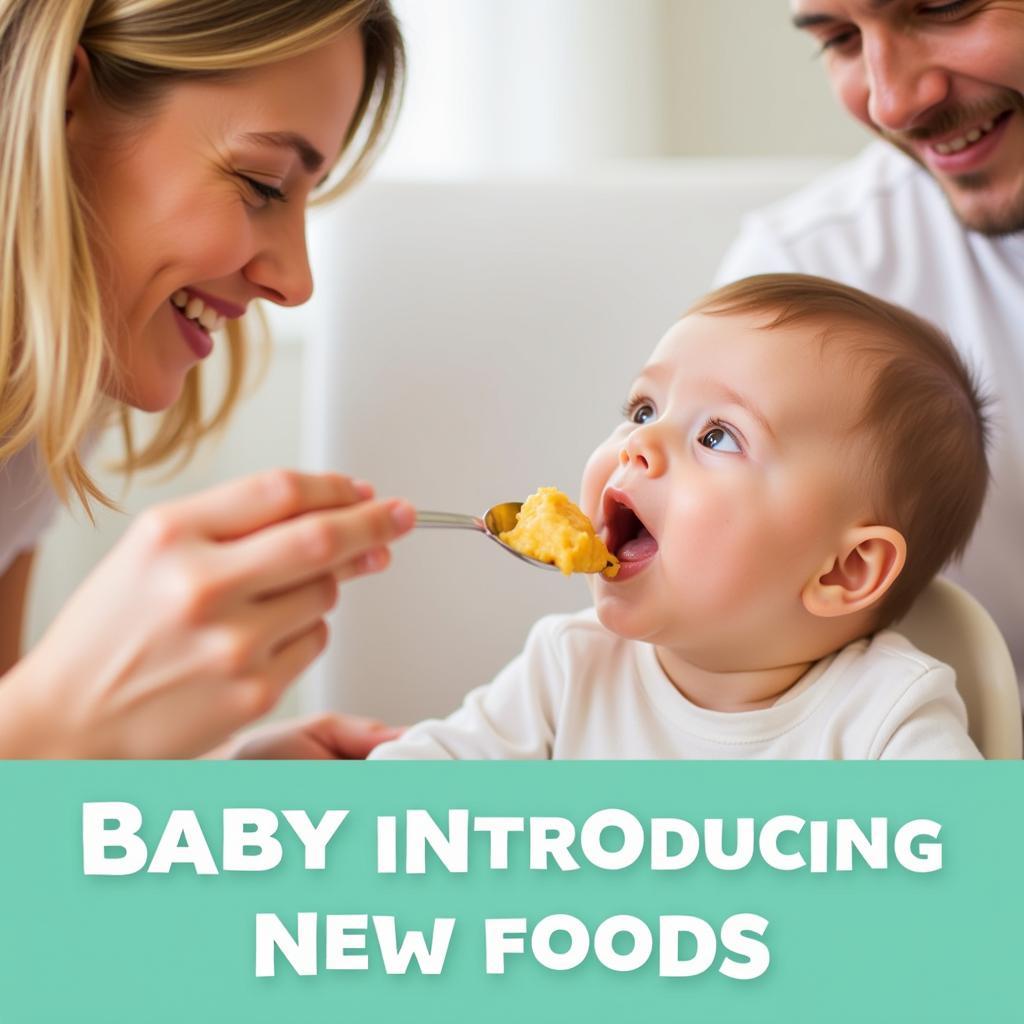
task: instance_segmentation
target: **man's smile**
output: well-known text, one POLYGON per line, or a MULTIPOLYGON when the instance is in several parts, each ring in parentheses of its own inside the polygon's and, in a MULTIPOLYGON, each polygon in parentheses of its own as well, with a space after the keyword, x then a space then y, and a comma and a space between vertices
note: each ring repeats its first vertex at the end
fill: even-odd
POLYGON ((968 108, 950 108, 938 113, 926 124, 905 132, 882 132, 883 136, 908 153, 934 173, 946 176, 965 175, 984 171, 992 162, 1007 132, 1024 114, 1024 97, 1009 90, 1001 90, 997 96, 980 104, 973 104, 968 108))

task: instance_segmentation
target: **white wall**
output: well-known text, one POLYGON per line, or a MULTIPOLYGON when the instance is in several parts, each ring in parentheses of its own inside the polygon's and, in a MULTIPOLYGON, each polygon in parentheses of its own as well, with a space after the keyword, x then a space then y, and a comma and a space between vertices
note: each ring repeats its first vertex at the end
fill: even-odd
POLYGON ((855 153, 867 141, 868 133, 841 110, 829 88, 813 42, 791 27, 787 0, 663 0, 667 17, 665 37, 669 42, 668 152, 683 156, 846 156, 855 153))
POLYGON ((787 0, 396 0, 409 48, 409 87, 404 115, 384 166, 405 174, 440 174, 554 169, 595 160, 671 156, 846 156, 864 144, 865 132, 841 112, 830 92, 812 42, 791 27, 787 0))
POLYGON ((535 170, 591 159, 659 156, 669 152, 666 115, 668 99, 663 40, 667 19, 663 0, 396 0, 408 47, 408 86, 405 111, 384 166, 404 173, 437 174, 535 170))

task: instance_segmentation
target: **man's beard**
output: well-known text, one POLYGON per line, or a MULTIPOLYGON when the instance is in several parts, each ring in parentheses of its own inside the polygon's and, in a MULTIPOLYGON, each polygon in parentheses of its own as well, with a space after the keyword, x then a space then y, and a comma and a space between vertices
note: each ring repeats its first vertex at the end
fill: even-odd
MULTIPOLYGON (((966 128, 991 120, 1008 111, 1013 115, 1024 116, 1024 95, 1008 89, 1001 91, 989 101, 969 107, 951 107, 941 110, 926 124, 906 132, 896 133, 875 129, 879 135, 894 145, 925 169, 940 185, 955 215, 967 228, 989 236, 1000 236, 1024 231, 1024 168, 1021 169, 1021 181, 1017 193, 999 208, 986 208, 967 215, 957 208, 954 196, 944 187, 944 182, 923 162, 910 141, 924 141, 947 134, 961 127, 966 128)), ((983 192, 991 187, 992 179, 988 172, 972 172, 959 175, 949 175, 949 179, 961 193, 983 192)))

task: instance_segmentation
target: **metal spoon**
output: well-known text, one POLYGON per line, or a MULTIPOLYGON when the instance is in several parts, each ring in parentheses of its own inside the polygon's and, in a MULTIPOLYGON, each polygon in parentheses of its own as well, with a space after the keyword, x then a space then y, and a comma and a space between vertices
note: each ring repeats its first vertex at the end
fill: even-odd
POLYGON ((499 534, 512 529, 516 524, 516 517, 522 506, 521 502, 506 502, 492 506, 482 517, 460 514, 431 511, 417 511, 415 527, 449 529, 466 529, 484 533, 506 551, 524 562, 543 569, 559 571, 555 565, 540 561, 520 553, 500 539, 499 534))

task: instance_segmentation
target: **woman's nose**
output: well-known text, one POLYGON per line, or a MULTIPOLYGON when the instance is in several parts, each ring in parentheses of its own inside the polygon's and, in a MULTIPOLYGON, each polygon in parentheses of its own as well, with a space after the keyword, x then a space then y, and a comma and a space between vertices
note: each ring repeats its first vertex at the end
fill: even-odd
POLYGON ((949 75, 938 63, 929 49, 913 37, 899 35, 887 29, 872 35, 866 34, 863 40, 863 58, 868 94, 868 115, 875 126, 888 132, 905 132, 919 125, 931 110, 949 97, 949 75))
POLYGON ((622 466, 633 466, 638 471, 650 477, 660 476, 666 469, 666 456, 663 445, 654 429, 640 427, 631 432, 619 454, 619 461, 622 466))
POLYGON ((305 303, 312 296, 313 284, 306 241, 304 214, 300 214, 287 225, 278 225, 272 233, 268 233, 256 255, 250 260, 245 269, 245 276, 271 301, 284 306, 296 306, 305 303))

